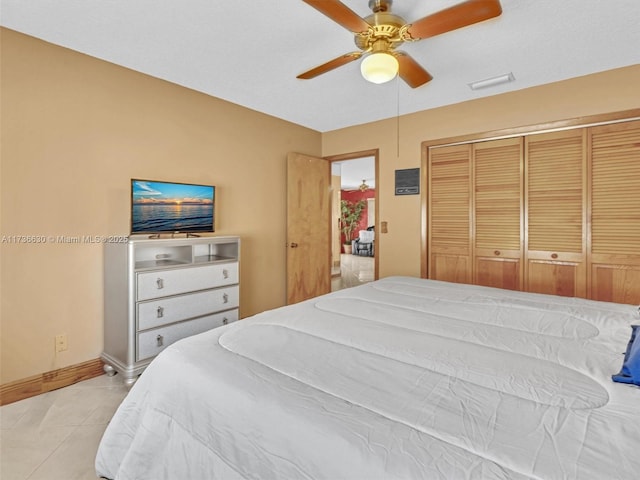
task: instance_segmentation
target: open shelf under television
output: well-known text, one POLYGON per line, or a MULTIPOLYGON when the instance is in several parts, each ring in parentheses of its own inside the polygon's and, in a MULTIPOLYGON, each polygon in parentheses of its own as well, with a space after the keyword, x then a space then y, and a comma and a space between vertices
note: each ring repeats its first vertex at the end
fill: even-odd
POLYGON ((141 271, 193 265, 200 265, 216 263, 233 262, 238 261, 239 245, 238 237, 211 236, 207 237, 170 238, 164 239, 130 238, 131 257, 134 261, 134 267, 136 271, 141 271))

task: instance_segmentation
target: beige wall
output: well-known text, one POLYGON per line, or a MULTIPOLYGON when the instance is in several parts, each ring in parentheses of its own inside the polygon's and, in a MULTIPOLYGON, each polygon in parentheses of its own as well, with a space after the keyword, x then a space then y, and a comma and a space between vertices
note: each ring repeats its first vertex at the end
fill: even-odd
MULTIPOLYGON (((247 316, 285 303, 285 158, 288 151, 327 156, 380 148, 378 201, 380 221, 388 221, 389 233, 380 235, 380 277, 398 274, 420 275, 420 196, 393 196, 394 170, 421 166, 420 147, 421 141, 640 107, 640 66, 636 66, 400 117, 400 140, 396 136, 396 118, 322 134, 12 32, 2 29, 0 196, 0 235, 88 235, 127 234, 129 226, 129 179, 133 177, 216 184, 218 188, 217 234, 239 234, 242 238, 242 316, 247 316)), ((99 357, 102 347, 102 250, 100 245, 47 243, 38 245, 0 243, 1 384, 99 357), (54 354, 54 336, 60 332, 68 335, 69 351, 54 354)))
MULTIPOLYGON (((321 149, 320 133, 7 30, 2 30, 1 199, 0 236, 21 235, 67 236, 127 234, 129 230, 129 182, 132 177, 185 182, 198 182, 217 185, 217 234, 239 234, 242 239, 241 294, 241 315, 247 316, 285 303, 286 155, 291 150, 319 156, 321 149)), ((35 245, 6 243, 1 243, 1 384, 99 357, 102 347, 102 245, 90 244, 66 244, 50 242, 35 245), (61 332, 68 334, 68 351, 55 354, 54 336, 61 332)))
POLYGON ((328 156, 376 148, 380 148, 378 189, 379 220, 388 222, 388 233, 379 235, 379 276, 401 275, 420 276, 421 209, 420 196, 394 196, 394 173, 396 169, 421 167, 421 143, 431 140, 537 124, 586 116, 627 110, 640 107, 640 64, 602 73, 430 110, 399 117, 399 142, 397 118, 324 133, 322 137, 322 155, 328 156))

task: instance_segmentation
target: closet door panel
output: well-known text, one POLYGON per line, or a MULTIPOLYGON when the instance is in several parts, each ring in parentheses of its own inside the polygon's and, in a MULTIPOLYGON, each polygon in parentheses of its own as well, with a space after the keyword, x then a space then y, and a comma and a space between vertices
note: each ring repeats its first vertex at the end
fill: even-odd
POLYGON ((587 297, 586 266, 586 129, 572 130, 526 136, 525 141, 525 211, 525 291, 570 296, 587 297))
POLYGON ((429 278, 466 284, 471 282, 471 255, 470 240, 471 218, 470 210, 471 206, 470 168, 471 164, 471 145, 462 145, 458 146, 438 147, 429 150, 428 173, 428 236, 429 278))
POLYGON ((470 271, 471 269, 469 264, 470 258, 467 256, 457 254, 449 255, 445 253, 437 253, 432 255, 431 260, 431 279, 457 283, 470 283, 470 271))
POLYGON ((522 170, 523 166, 522 137, 498 140, 475 143, 473 147, 473 184, 474 188, 473 203, 473 284, 518 290, 522 289, 522 217, 523 213, 522 190, 522 170))
POLYGON ((590 295, 592 299, 636 304, 640 303, 640 120, 598 127, 589 128, 589 147, 591 160, 589 176, 591 191, 590 206, 591 234, 589 240, 589 261, 591 277, 590 288, 590 295))
POLYGON ((498 258, 491 256, 476 256, 474 262, 474 284, 513 290, 520 290, 520 269, 521 262, 515 258, 498 258))
POLYGON ((595 262, 591 264, 592 280, 592 292, 591 299, 603 301, 631 304, 636 305, 640 303, 640 265, 631 265, 620 262, 608 262, 601 260, 599 264, 595 262))
POLYGON ((585 278, 584 255, 580 254, 569 254, 565 253, 561 255, 562 259, 557 258, 551 258, 554 254, 549 255, 545 252, 541 253, 529 253, 527 260, 527 291, 538 293, 566 296, 577 296, 575 293, 583 291, 586 283, 585 278))

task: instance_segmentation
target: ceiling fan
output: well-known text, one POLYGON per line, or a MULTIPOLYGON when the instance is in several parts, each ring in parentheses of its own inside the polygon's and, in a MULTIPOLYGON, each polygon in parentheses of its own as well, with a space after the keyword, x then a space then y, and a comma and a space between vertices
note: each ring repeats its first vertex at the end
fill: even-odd
POLYGON ((344 186, 343 185, 342 190, 349 192, 353 192, 356 191, 365 192, 370 189, 373 188, 371 185, 367 184, 367 179, 363 179, 361 184, 357 186, 350 186, 348 187, 344 186))
POLYGON ((394 78, 397 74, 413 89, 430 81, 433 77, 408 54, 396 49, 403 43, 424 39, 454 30, 498 16, 503 12, 499 0, 469 0, 427 16, 412 23, 407 23, 404 19, 390 12, 392 0, 369 0, 369 6, 374 13, 363 19, 339 0, 302 0, 347 29, 354 33, 356 46, 361 50, 348 53, 296 76, 300 79, 310 79, 356 60, 364 56, 361 66, 361 71, 365 79, 374 83, 383 83, 394 78))

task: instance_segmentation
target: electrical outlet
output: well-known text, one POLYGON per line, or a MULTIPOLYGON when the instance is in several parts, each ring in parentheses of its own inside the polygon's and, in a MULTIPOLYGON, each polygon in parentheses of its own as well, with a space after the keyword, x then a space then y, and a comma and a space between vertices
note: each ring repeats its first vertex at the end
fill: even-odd
POLYGON ((65 351, 68 349, 67 339, 67 335, 65 334, 60 334, 55 336, 55 344, 56 352, 60 352, 65 351))

